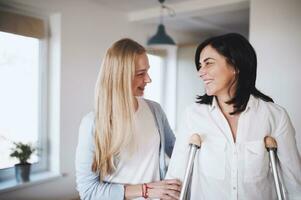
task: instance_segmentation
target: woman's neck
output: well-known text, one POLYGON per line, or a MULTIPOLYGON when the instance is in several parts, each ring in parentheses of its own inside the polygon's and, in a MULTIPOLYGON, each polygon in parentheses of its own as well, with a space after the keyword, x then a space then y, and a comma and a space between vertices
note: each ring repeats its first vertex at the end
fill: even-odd
POLYGON ((234 110, 234 108, 233 104, 229 104, 226 102, 228 102, 234 97, 236 88, 235 86, 234 86, 229 89, 230 90, 220 92, 220 93, 216 95, 216 97, 218 104, 222 111, 224 115, 228 115, 228 117, 230 112, 231 114, 234 110))
POLYGON ((228 104, 227 102, 233 98, 229 95, 222 95, 224 96, 219 95, 221 96, 216 96, 217 100, 217 102, 220 108, 224 115, 228 115, 227 116, 234 111, 234 107, 233 104, 228 104))
POLYGON ((234 107, 233 104, 228 104, 227 102, 232 99, 230 96, 226 96, 222 97, 220 96, 216 98, 219 106, 222 113, 226 119, 230 127, 234 143, 236 142, 237 131, 238 123, 238 119, 240 115, 241 114, 229 114, 232 113, 234 111, 234 107))

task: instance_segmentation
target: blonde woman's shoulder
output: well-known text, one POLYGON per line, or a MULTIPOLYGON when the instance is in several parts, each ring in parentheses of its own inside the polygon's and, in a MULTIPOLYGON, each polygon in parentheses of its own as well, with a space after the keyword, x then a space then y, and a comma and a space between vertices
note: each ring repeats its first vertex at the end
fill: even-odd
POLYGON ((144 100, 142 101, 151 102, 149 103, 160 105, 159 103, 153 100, 147 99, 143 97, 139 97, 139 99, 144 100))
POLYGON ((95 113, 92 111, 88 113, 81 119, 84 120, 90 120, 94 121, 95 117, 95 113))
POLYGON ((139 98, 147 103, 149 104, 147 105, 152 105, 152 107, 161 108, 161 105, 157 102, 149 99, 143 98, 141 98, 143 97, 139 98))
POLYGON ((85 134, 89 133, 89 135, 93 135, 94 131, 94 125, 95 117, 95 113, 93 112, 89 112, 89 113, 85 115, 82 119, 80 124, 79 133, 82 134, 87 135, 85 134))

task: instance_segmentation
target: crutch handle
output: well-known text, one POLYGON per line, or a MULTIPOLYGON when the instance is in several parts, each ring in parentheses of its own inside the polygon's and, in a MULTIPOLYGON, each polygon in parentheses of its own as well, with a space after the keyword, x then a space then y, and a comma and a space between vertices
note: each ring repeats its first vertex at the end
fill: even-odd
POLYGON ((271 136, 267 136, 264 138, 265 146, 266 147, 268 151, 273 150, 277 150, 277 144, 276 140, 272 137, 271 136))
POLYGON ((201 138, 199 134, 196 133, 194 134, 190 137, 189 143, 190 145, 194 145, 198 147, 199 149, 201 145, 202 140, 201 142, 201 138))
POLYGON ((274 180, 276 192, 278 200, 286 200, 286 197, 284 184, 281 177, 281 174, 279 174, 279 164, 277 161, 277 153, 276 155, 277 149, 277 144, 276 140, 272 137, 271 136, 267 136, 264 138, 265 146, 266 148, 269 153, 270 161, 272 169, 274 180))

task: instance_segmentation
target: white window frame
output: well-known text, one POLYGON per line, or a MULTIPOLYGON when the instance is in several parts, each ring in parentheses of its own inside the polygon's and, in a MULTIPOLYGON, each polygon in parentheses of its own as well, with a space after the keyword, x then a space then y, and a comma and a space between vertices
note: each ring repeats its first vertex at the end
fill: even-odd
MULTIPOLYGON (((162 61, 161 65, 159 67, 161 67, 160 71, 162 79, 160 81, 159 85, 162 87, 160 91, 160 100, 152 98, 152 96, 149 96, 149 98, 146 94, 145 97, 155 101, 161 105, 163 105, 164 99, 165 90, 164 86, 165 80, 164 80, 166 76, 166 71, 164 66, 166 66, 166 55, 164 54, 160 54, 157 52, 148 52, 147 55, 155 56, 160 58, 162 61)), ((152 81, 152 83, 148 86, 146 87, 152 87, 153 84, 154 74, 150 74, 149 72, 150 77, 152 81)), ((148 57, 150 64, 150 70, 155 67, 157 67, 159 66, 152 66, 152 65, 150 61, 150 57, 148 57)), ((148 88, 146 91, 147 92, 148 88)))
POLYGON ((169 45, 150 45, 147 50, 149 54, 158 55, 162 57, 163 57, 164 61, 163 65, 164 67, 162 71, 163 73, 163 80, 164 84, 162 84, 164 88, 163 89, 162 102, 161 106, 165 112, 170 124, 171 128, 175 131, 176 127, 176 117, 177 113, 176 111, 177 83, 177 46, 169 45))
MULTIPOLYGON (((33 174, 48 171, 49 161, 48 126, 48 116, 47 114, 49 110, 48 101, 49 96, 48 87, 49 78, 48 67, 48 52, 49 40, 47 35, 48 25, 48 20, 43 17, 42 19, 45 25, 45 36, 43 39, 39 39, 39 106, 38 104, 39 110, 38 139, 37 146, 38 150, 37 150, 39 161, 31 165, 31 174, 33 174)), ((11 168, 0 169, 0 182, 15 179, 15 171, 14 167, 9 167, 11 168)), ((20 13, 24 15, 29 15, 26 13, 20 13)), ((41 19, 41 16, 37 16, 37 17, 41 19)), ((32 14, 29 16, 33 16, 32 14)))

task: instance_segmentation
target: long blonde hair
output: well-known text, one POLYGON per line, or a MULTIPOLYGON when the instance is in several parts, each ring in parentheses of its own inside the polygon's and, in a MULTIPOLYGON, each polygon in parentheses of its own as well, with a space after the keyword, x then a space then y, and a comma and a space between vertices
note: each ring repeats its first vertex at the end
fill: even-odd
POLYGON ((132 83, 135 73, 135 60, 137 56, 146 52, 144 47, 132 40, 125 38, 114 43, 107 51, 103 61, 96 85, 95 98, 95 149, 94 160, 92 166, 92 170, 95 172, 100 172, 100 178, 102 181, 104 177, 113 173, 117 167, 114 159, 118 157, 123 149, 132 146, 134 141, 133 132, 134 99, 132 88, 132 83))

